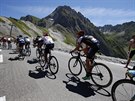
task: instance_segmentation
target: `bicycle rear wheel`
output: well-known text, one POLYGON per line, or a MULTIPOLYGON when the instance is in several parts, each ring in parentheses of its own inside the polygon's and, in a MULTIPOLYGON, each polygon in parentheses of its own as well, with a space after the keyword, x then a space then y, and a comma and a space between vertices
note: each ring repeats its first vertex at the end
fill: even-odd
POLYGON ((70 58, 68 62, 68 66, 69 70, 71 73, 72 74, 76 76, 80 75, 80 74, 82 71, 82 65, 80 60, 75 56, 74 56, 70 58))
POLYGON ((39 58, 39 63, 42 68, 44 68, 45 64, 46 64, 44 55, 41 55, 39 58))
POLYGON ((111 91, 113 101, 135 101, 135 81, 132 81, 128 79, 121 79, 123 80, 119 80, 113 84, 111 91))
POLYGON ((109 87, 107 86, 111 85, 113 78, 111 70, 105 65, 101 63, 95 63, 93 69, 92 67, 92 71, 91 74, 92 72, 91 78, 94 83, 98 86, 105 87, 109 87))
POLYGON ((59 69, 59 66, 57 58, 55 56, 51 56, 49 62, 48 67, 49 65, 49 69, 53 75, 57 73, 59 69))
POLYGON ((26 55, 29 56, 31 55, 31 48, 27 48, 29 49, 26 49, 26 55))
POLYGON ((20 52, 19 56, 18 54, 20 60, 24 60, 26 53, 25 54, 25 49, 21 49, 20 52))

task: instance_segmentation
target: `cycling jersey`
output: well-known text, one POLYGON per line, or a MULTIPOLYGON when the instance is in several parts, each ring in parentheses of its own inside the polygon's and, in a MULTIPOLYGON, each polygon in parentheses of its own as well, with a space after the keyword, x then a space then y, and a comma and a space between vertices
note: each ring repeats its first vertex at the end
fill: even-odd
POLYGON ((48 44, 54 44, 54 43, 51 37, 50 36, 46 36, 42 38, 43 42, 43 43, 47 45, 48 44))
POLYGON ((87 58, 92 59, 97 51, 99 50, 99 41, 95 38, 92 36, 87 35, 80 37, 78 40, 78 44, 82 44, 80 45, 85 44, 87 45, 85 46, 90 46, 90 47, 87 54, 87 58))
POLYGON ((24 37, 24 39, 26 43, 30 43, 30 39, 26 37, 25 39, 24 37))
POLYGON ((99 41, 95 38, 91 36, 87 35, 83 36, 78 39, 78 43, 80 44, 84 43, 92 48, 93 47, 97 46, 99 43, 99 41))
POLYGON ((50 36, 45 36, 41 39, 43 40, 43 44, 47 45, 46 46, 45 51, 47 53, 49 53, 49 50, 54 48, 54 42, 50 36))
POLYGON ((19 43, 25 43, 25 42, 24 38, 19 38, 19 43))

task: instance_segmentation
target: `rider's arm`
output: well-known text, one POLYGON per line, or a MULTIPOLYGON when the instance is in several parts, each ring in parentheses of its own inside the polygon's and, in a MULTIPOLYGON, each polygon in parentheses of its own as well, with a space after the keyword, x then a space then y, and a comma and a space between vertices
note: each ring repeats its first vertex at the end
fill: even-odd
POLYGON ((130 52, 133 42, 134 44, 134 39, 131 39, 129 43, 128 52, 130 52))
POLYGON ((75 50, 74 48, 71 52, 73 52, 77 50, 79 50, 79 49, 81 46, 82 45, 78 43, 76 47, 75 46, 75 50))

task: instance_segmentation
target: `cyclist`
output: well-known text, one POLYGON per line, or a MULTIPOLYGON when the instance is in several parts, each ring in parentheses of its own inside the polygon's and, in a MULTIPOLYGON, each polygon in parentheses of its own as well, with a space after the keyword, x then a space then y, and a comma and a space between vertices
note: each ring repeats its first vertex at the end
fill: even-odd
POLYGON ((30 39, 28 37, 24 37, 25 45, 25 49, 31 48, 30 47, 30 39))
POLYGON ((1 39, 2 41, 2 45, 5 50, 7 47, 7 43, 6 45, 7 39, 6 37, 2 37, 1 39))
POLYGON ((20 36, 17 38, 17 40, 19 51, 19 56, 21 54, 25 44, 25 41, 22 35, 18 35, 20 36))
POLYGON ((73 52, 77 50, 81 50, 80 49, 84 43, 85 47, 83 50, 85 54, 86 52, 87 57, 86 55, 86 76, 81 78, 85 80, 91 79, 90 78, 92 67, 92 61, 96 53, 99 49, 99 41, 97 39, 90 35, 85 35, 85 32, 82 30, 78 32, 77 35, 77 44, 74 50, 70 51, 73 52))
POLYGON ((8 39, 7 37, 8 49, 10 49, 12 48, 12 41, 10 36, 8 39))
POLYGON ((36 47, 39 49, 42 47, 43 41, 41 36, 37 36, 35 39, 34 43, 34 47, 38 46, 36 47))
POLYGON ((47 65, 48 59, 47 61, 47 56, 50 52, 50 50, 54 48, 54 43, 53 39, 49 36, 48 32, 44 32, 46 33, 43 33, 43 39, 42 37, 43 43, 45 46, 45 54, 44 52, 45 60, 46 63, 45 68, 46 68, 48 64, 47 65))
MULTIPOLYGON (((129 42, 128 53, 128 57, 127 62, 125 68, 127 68, 131 60, 135 53, 135 35, 133 35, 129 42)), ((135 69, 135 68, 134 67, 134 69, 135 69)))

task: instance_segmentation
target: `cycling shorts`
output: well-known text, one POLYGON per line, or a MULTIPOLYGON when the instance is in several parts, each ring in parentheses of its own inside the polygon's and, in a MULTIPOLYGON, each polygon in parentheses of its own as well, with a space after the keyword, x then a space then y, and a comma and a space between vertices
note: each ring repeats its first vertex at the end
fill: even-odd
POLYGON ((49 53, 49 50, 52 50, 54 47, 54 43, 50 44, 47 44, 45 49, 45 53, 49 53))
POLYGON ((93 47, 89 49, 87 56, 88 59, 93 59, 96 53, 97 51, 98 53, 99 47, 98 43, 97 45, 96 45, 93 47))

